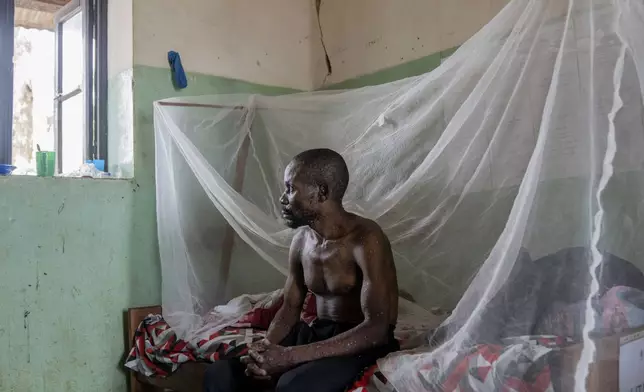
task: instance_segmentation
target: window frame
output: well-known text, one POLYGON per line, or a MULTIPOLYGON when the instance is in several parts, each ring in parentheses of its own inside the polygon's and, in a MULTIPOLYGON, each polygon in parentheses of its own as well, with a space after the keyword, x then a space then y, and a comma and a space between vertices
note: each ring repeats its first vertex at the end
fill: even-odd
POLYGON ((107 0, 73 0, 55 14, 56 60, 56 74, 54 103, 55 109, 55 142, 57 154, 57 173, 61 171, 64 152, 62 140, 64 136, 62 130, 63 103, 79 94, 83 94, 84 101, 83 120, 85 131, 85 138, 83 152, 84 160, 103 159, 107 167, 107 25, 107 0), (62 25, 78 13, 82 13, 83 53, 83 79, 81 87, 67 93, 63 90, 63 32, 62 25))
MULTIPOLYGON (((55 143, 57 155, 57 173, 60 172, 63 153, 61 143, 62 122, 61 111, 62 102, 80 93, 74 91, 63 97, 59 96, 62 86, 62 65, 61 24, 79 12, 83 12, 83 16, 84 74, 82 92, 86 92, 84 102, 84 124, 86 139, 84 150, 85 159, 103 159, 107 167, 107 29, 107 0, 73 0, 55 14, 56 59, 54 108, 55 116, 55 143)), ((12 164, 13 102, 13 87, 14 83, 13 70, 15 15, 15 0, 0 0, 0 54, 0 80, 9 82, 0 84, 0 164, 12 164)))
POLYGON ((0 83, 0 164, 12 165, 12 143, 13 121, 13 72, 14 40, 14 26, 15 4, 14 0, 0 0, 0 51, 3 55, 0 58, 0 80, 9 81, 8 83, 0 83))
MULTIPOLYGON (((54 126, 56 158, 57 160, 56 170, 57 174, 61 172, 63 162, 62 157, 64 153, 62 129, 63 129, 63 106, 64 102, 80 94, 84 94, 83 117, 83 127, 88 131, 88 118, 91 114, 92 109, 88 107, 87 95, 91 94, 91 90, 86 90, 87 68, 88 55, 86 41, 87 33, 86 29, 87 19, 85 10, 82 8, 80 0, 73 0, 57 12, 54 17, 55 47, 55 73, 54 109, 55 127, 54 126), (66 92, 63 89, 63 25, 79 13, 81 14, 83 53, 83 77, 79 86, 72 91, 66 92)), ((87 157, 89 151, 87 147, 90 139, 86 131, 83 156, 87 157)))

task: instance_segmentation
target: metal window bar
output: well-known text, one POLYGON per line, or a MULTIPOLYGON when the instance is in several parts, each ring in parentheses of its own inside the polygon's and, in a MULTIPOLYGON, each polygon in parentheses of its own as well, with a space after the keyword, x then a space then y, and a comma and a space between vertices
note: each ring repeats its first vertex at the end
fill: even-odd
POLYGON ((95 100, 94 93, 94 83, 93 79, 95 62, 94 59, 94 18, 94 5, 92 0, 81 0, 81 7, 83 28, 82 26, 84 48, 83 65, 84 70, 83 89, 85 93, 84 108, 85 143, 83 156, 87 159, 94 159, 95 155, 95 136, 94 132, 95 128, 94 113, 94 104, 95 100))
POLYGON ((63 27, 64 23, 80 12, 82 12, 81 5, 79 0, 72 0, 57 13, 55 17, 56 35, 56 70, 55 97, 54 101, 55 109, 55 118, 56 128, 55 135, 56 157, 57 163, 56 172, 60 173, 62 169, 62 158, 64 153, 63 142, 63 103, 67 100, 79 94, 83 93, 83 86, 79 86, 74 90, 68 93, 63 92, 63 27))
POLYGON ((0 54, 0 95, 0 164, 12 164, 12 141, 13 119, 13 65, 14 43, 14 0, 0 0, 0 54))
POLYGON ((105 161, 105 167, 108 168, 108 139, 107 135, 108 129, 108 122, 107 107, 108 97, 107 74, 107 44, 108 46, 107 29, 108 0, 96 0, 96 57, 95 92, 96 102, 95 106, 96 116, 96 121, 95 130, 97 136, 95 145, 96 155, 95 159, 101 159, 105 161))
POLYGON ((63 144, 63 102, 79 94, 84 92, 83 121, 84 127, 83 156, 87 159, 103 159, 107 165, 107 44, 107 0, 73 0, 60 11, 56 17, 57 46, 56 112, 56 148, 58 152, 58 171, 62 170, 63 144), (84 75, 82 85, 74 91, 67 93, 62 92, 63 80, 63 45, 62 28, 63 24, 78 13, 82 11, 83 57, 83 71, 84 75))

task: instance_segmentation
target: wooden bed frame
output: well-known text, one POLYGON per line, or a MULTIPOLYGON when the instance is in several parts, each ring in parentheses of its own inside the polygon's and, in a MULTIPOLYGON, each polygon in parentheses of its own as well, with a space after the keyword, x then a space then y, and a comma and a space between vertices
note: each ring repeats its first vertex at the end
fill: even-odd
MULTIPOLYGON (((169 377, 165 378, 157 378, 147 377, 131 371, 129 377, 129 392, 162 392, 166 391, 185 392, 197 392, 202 390, 202 382, 207 364, 203 363, 189 363, 181 365, 178 370, 169 377)), ((127 338, 126 349, 128 353, 131 348, 135 331, 141 322, 150 314, 162 314, 161 306, 146 307, 132 308, 127 311, 127 338)))
MULTIPOLYGON (((593 339, 596 347, 596 361, 589 366, 589 376, 587 380, 586 392, 598 392, 619 391, 620 346, 620 339, 634 333, 644 331, 644 328, 633 328, 614 335, 593 339)), ((562 349, 562 374, 568 375, 562 379, 561 391, 574 391, 574 374, 583 349, 583 344, 577 344, 562 349)))

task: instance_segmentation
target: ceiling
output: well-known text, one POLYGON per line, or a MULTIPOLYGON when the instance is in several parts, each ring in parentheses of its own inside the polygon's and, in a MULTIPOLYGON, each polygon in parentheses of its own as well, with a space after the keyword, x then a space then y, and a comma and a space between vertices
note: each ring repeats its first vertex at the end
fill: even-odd
POLYGON ((54 16, 57 11, 71 0, 15 0, 15 26, 40 29, 53 30, 54 28, 54 16))

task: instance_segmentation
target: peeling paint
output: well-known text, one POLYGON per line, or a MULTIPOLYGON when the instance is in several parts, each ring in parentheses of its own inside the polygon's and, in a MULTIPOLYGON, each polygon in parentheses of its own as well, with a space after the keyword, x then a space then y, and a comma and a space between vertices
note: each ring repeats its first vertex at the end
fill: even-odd
POLYGON ((26 331, 27 359, 27 363, 29 364, 31 363, 30 346, 30 331, 29 322, 28 318, 30 314, 30 311, 26 310, 24 312, 23 318, 23 322, 24 328, 26 331))
POLYGON ((433 2, 423 1, 415 1, 402 8, 388 0, 358 0, 354 1, 324 0, 322 17, 325 48, 330 55, 333 66, 333 75, 328 78, 322 88, 343 83, 350 84, 350 80, 401 66, 406 62, 416 61, 452 47, 460 45, 488 22, 506 4, 507 0, 480 1, 466 0, 433 2), (347 51, 338 50, 347 46, 351 48, 347 51))

